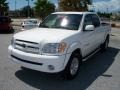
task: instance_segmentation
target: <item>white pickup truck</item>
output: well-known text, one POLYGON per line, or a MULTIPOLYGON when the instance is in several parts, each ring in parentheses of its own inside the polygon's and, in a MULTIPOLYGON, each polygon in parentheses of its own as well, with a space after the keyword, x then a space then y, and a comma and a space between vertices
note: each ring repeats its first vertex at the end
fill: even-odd
POLYGON ((101 23, 99 18, 98 15, 92 12, 55 12, 57 13, 53 13, 43 20, 43 21, 38 28, 32 29, 34 30, 20 32, 14 35, 11 41, 11 44, 8 49, 9 49, 9 58, 18 63, 23 67, 43 72, 52 73, 54 73, 63 72, 67 79, 73 79, 78 73, 82 62, 86 60, 93 55, 99 50, 104 51, 108 46, 111 28, 110 25, 104 24, 101 23))

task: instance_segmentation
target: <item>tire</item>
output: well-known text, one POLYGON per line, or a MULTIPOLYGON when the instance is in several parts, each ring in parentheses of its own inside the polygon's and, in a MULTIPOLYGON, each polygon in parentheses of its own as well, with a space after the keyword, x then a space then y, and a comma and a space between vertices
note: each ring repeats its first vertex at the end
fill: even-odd
POLYGON ((105 41, 101 46, 101 51, 103 52, 107 50, 109 42, 109 37, 108 35, 105 41))
POLYGON ((65 79, 66 79, 70 80, 75 78, 79 72, 81 63, 82 61, 82 59, 79 53, 73 53, 71 56, 69 61, 64 71, 64 75, 65 79))

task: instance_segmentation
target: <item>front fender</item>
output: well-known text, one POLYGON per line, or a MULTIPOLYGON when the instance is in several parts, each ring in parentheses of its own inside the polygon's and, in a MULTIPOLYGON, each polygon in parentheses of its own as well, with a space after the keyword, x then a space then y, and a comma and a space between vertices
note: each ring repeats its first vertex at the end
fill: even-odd
MULTIPOLYGON (((80 49, 80 43, 79 42, 75 42, 70 45, 67 50, 66 57, 64 62, 64 67, 66 67, 67 64, 71 56, 71 55, 76 49, 80 49)), ((80 51, 81 52, 81 51, 80 51)), ((81 54, 82 54, 82 53, 81 54)))
POLYGON ((71 53, 77 49, 78 49, 82 48, 80 46, 82 45, 78 42, 76 42, 72 43, 69 47, 68 46, 67 53, 71 53))

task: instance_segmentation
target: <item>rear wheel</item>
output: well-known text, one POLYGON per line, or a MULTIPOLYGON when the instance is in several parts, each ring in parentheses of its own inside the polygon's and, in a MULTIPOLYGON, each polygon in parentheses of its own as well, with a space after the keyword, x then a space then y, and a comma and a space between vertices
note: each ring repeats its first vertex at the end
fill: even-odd
POLYGON ((105 52, 108 47, 109 41, 109 37, 108 35, 105 41, 101 46, 101 51, 103 52, 104 50, 105 52))
POLYGON ((77 75, 79 72, 80 66, 82 61, 79 53, 73 53, 72 56, 71 56, 69 61, 64 71, 64 75, 66 79, 74 79, 77 75))

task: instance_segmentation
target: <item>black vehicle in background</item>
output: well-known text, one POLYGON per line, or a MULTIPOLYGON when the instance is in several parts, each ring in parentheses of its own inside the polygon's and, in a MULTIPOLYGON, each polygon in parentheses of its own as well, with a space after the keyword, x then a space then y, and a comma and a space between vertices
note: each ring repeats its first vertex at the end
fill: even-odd
POLYGON ((14 31, 14 30, 11 24, 12 21, 10 17, 4 16, 0 16, 0 32, 6 32, 13 33, 14 31))

